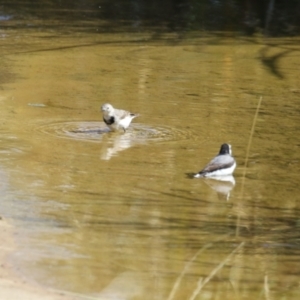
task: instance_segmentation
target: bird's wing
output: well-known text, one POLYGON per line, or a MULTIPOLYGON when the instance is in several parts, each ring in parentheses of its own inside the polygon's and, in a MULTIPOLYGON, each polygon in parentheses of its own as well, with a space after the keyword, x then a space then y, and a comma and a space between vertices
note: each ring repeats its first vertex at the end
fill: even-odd
POLYGON ((139 116, 138 115, 125 110, 115 109, 115 116, 120 120, 127 118, 129 115, 132 118, 139 116))
POLYGON ((130 112, 129 112, 125 110, 115 109, 115 116, 120 120, 121 120, 129 116, 130 116, 130 112))
POLYGON ((211 172, 215 171, 219 169, 223 169, 229 167, 231 167, 234 162, 234 160, 232 156, 226 155, 227 156, 221 155, 223 156, 218 156, 216 157, 212 160, 199 172, 200 174, 204 173, 211 172))

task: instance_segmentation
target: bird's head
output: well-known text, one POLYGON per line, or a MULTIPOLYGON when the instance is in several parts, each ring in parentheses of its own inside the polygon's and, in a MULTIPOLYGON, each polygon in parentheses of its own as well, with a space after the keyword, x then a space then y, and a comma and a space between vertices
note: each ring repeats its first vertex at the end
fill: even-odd
POLYGON ((101 111, 104 113, 108 113, 108 114, 113 112, 114 109, 112 105, 107 103, 105 105, 104 103, 101 107, 101 111))

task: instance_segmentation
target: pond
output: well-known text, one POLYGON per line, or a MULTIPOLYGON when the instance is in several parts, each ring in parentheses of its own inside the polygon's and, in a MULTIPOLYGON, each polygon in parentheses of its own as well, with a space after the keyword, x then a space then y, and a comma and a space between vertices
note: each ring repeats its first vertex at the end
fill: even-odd
POLYGON ((260 35, 248 37, 226 33, 192 31, 177 33, 146 30, 142 32, 89 32, 29 26, 21 28, 2 29, 1 72, 1 179, 1 216, 11 219, 16 229, 17 251, 12 254, 11 261, 21 275, 41 285, 98 299, 261 299, 295 299, 300 296, 299 285, 299 172, 300 168, 299 139, 299 50, 299 38, 265 38, 260 35), (192 179, 188 174, 198 172, 218 151, 223 142, 231 144, 237 167, 232 180, 192 179), (139 113, 126 132, 109 132, 102 120, 101 105, 108 102, 116 107, 139 113))

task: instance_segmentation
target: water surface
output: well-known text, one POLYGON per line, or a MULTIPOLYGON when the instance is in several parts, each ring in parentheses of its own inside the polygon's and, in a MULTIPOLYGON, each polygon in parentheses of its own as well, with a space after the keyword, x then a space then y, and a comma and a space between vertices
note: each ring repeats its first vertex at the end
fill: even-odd
POLYGON ((266 39, 259 37, 247 38, 192 32, 184 34, 166 33, 157 38, 152 32, 103 34, 24 29, 5 31, 0 58, 2 66, 1 85, 1 175, 2 215, 12 219, 16 225, 18 248, 12 259, 20 274, 45 286, 102 299, 220 299, 295 299, 299 297, 299 178, 299 38, 266 39), (231 143, 238 165, 233 182, 192 179, 186 174, 199 171, 218 150, 223 142, 231 143), (101 120, 100 105, 107 102, 140 114, 125 134, 108 132, 101 120), (252 137, 251 132, 260 97, 262 98, 252 137))

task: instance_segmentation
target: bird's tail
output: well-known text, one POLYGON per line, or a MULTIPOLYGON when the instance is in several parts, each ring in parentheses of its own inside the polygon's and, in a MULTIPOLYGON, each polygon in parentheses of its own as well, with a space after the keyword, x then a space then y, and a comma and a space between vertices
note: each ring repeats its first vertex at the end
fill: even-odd
POLYGON ((132 118, 132 119, 140 116, 140 114, 131 113, 130 115, 132 118))
POLYGON ((202 174, 198 173, 193 176, 195 178, 206 177, 202 174))

